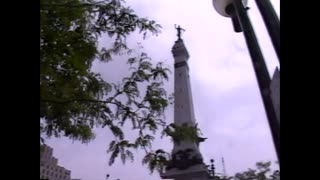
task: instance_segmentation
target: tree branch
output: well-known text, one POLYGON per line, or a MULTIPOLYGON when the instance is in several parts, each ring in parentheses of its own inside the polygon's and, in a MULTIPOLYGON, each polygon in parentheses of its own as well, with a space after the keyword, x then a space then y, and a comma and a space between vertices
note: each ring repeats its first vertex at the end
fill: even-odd
POLYGON ((103 3, 107 0, 103 0, 95 3, 85 3, 78 5, 71 5, 70 3, 62 4, 40 4, 40 6, 50 6, 55 7, 53 6, 62 7, 72 8, 81 7, 90 6, 94 6, 101 3, 103 3))
POLYGON ((96 100, 80 99, 70 100, 66 101, 62 101, 50 100, 45 99, 43 100, 39 100, 42 102, 46 102, 60 104, 66 104, 76 102, 84 102, 99 103, 111 103, 107 101, 96 100))
POLYGON ((64 101, 59 101, 47 99, 42 99, 42 100, 40 99, 41 102, 46 102, 58 104, 66 104, 76 102, 83 102, 100 103, 109 103, 117 105, 120 105, 113 102, 112 102, 117 96, 123 93, 123 91, 118 91, 114 96, 109 98, 105 101, 99 100, 81 99, 77 99, 64 101))

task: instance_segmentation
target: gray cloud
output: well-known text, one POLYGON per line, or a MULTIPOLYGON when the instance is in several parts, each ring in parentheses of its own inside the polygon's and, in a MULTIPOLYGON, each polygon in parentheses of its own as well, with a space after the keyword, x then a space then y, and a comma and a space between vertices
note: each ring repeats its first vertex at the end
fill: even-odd
MULTIPOLYGON (((246 46, 243 35, 234 33, 230 19, 222 17, 215 12, 210 1, 154 0, 142 0, 138 1, 128 0, 127 4, 134 8, 140 16, 154 19, 160 23, 163 27, 162 33, 157 37, 150 37, 144 42, 137 32, 127 40, 131 47, 137 47, 137 43, 141 42, 144 46, 143 51, 147 52, 155 61, 164 61, 173 69, 173 59, 171 53, 171 48, 176 38, 176 32, 173 24, 179 24, 186 29, 183 38, 190 55, 189 64, 193 98, 197 121, 204 135, 208 140, 201 145, 202 153, 207 163, 211 157, 216 159, 217 171, 222 172, 220 157, 225 157, 227 170, 229 175, 253 166, 255 162, 262 160, 276 160, 275 154, 266 118, 251 62, 246 46)), ((54 155, 59 159, 59 163, 72 171, 72 177, 87 180, 103 180, 107 173, 122 180, 161 180, 156 173, 150 176, 147 168, 141 165, 141 159, 144 153, 137 151, 136 162, 123 165, 118 161, 112 168, 107 165, 109 155, 105 152, 112 136, 108 131, 99 128, 96 140, 86 145, 77 142, 73 143, 65 138, 48 140, 48 144, 54 147, 54 155)), ((253 0, 248 2, 251 9, 249 12, 271 75, 278 63, 266 30, 253 0)), ((117 57, 114 61, 108 63, 94 62, 93 70, 100 72, 106 80, 114 82, 118 81, 124 76, 128 74, 128 68, 125 57, 117 57)), ((163 148, 171 152, 173 146, 169 139, 157 139, 154 148, 163 148)), ((173 121, 173 105, 166 114, 168 123, 173 121)), ((173 91, 173 76, 166 86, 169 92, 173 91)), ((272 0, 276 10, 279 14, 279 0, 272 0)), ((108 45, 108 41, 106 37, 100 42, 104 45, 108 45)))

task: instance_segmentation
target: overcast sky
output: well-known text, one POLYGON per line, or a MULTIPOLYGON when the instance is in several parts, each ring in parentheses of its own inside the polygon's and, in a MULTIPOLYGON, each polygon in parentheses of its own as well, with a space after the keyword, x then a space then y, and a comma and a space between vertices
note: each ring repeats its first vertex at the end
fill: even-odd
MULTIPOLYGON (((221 160, 224 156, 228 176, 253 166, 258 161, 277 161, 267 121, 252 65, 244 39, 243 34, 234 32, 230 19, 221 16, 214 10, 211 0, 127 0, 127 4, 133 8, 140 16, 153 19, 163 26, 162 33, 157 37, 151 37, 143 41, 138 35, 134 35, 129 38, 129 44, 132 48, 137 47, 137 43, 141 42, 144 47, 144 51, 156 61, 163 61, 173 70, 173 60, 171 49, 177 37, 173 24, 180 24, 186 31, 182 37, 190 55, 189 64, 195 115, 204 136, 208 137, 207 141, 201 144, 201 151, 207 164, 212 157, 216 160, 216 166, 217 172, 222 172, 221 160)), ((97 130, 97 139, 86 145, 63 138, 46 140, 48 144, 54 148, 54 156, 58 158, 60 165, 72 171, 72 177, 84 180, 104 180, 106 174, 110 174, 114 180, 118 178, 122 180, 161 180, 157 173, 150 175, 146 167, 141 165, 142 152, 137 152, 136 162, 123 165, 118 161, 111 168, 107 165, 109 156, 105 153, 111 136, 106 130, 97 130)), ((277 59, 261 17, 253 0, 249 0, 249 14, 259 40, 268 68, 270 75, 272 75, 276 66, 280 66, 277 59)), ((109 63, 95 63, 93 69, 101 73, 106 80, 115 82, 120 80, 127 73, 126 58, 119 58, 109 63)), ((168 139, 157 140, 154 148, 161 147, 171 152, 172 145, 168 139)), ((173 105, 166 113, 168 123, 173 121, 173 105)), ((171 79, 166 85, 168 93, 173 92, 173 73, 171 79)), ((271 0, 278 15, 280 10, 280 0, 271 0)), ((102 38, 101 45, 108 45, 102 38)))

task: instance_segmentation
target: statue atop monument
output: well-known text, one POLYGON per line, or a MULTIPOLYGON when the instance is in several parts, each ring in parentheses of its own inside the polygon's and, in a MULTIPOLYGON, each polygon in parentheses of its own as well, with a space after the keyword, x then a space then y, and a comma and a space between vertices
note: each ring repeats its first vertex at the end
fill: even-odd
POLYGON ((178 25, 178 27, 175 23, 175 29, 176 27, 178 34, 177 32, 178 40, 181 40, 181 31, 185 31, 186 30, 180 27, 182 26, 178 25))

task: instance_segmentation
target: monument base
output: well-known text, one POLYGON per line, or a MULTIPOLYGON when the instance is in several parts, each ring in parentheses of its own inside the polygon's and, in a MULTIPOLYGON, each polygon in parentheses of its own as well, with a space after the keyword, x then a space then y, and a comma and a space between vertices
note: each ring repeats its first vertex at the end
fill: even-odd
POLYGON ((207 167, 205 164, 197 164, 199 165, 195 165, 184 170, 180 170, 176 168, 174 168, 160 174, 160 175, 162 179, 166 179, 185 180, 207 180, 209 179, 209 175, 207 167))

